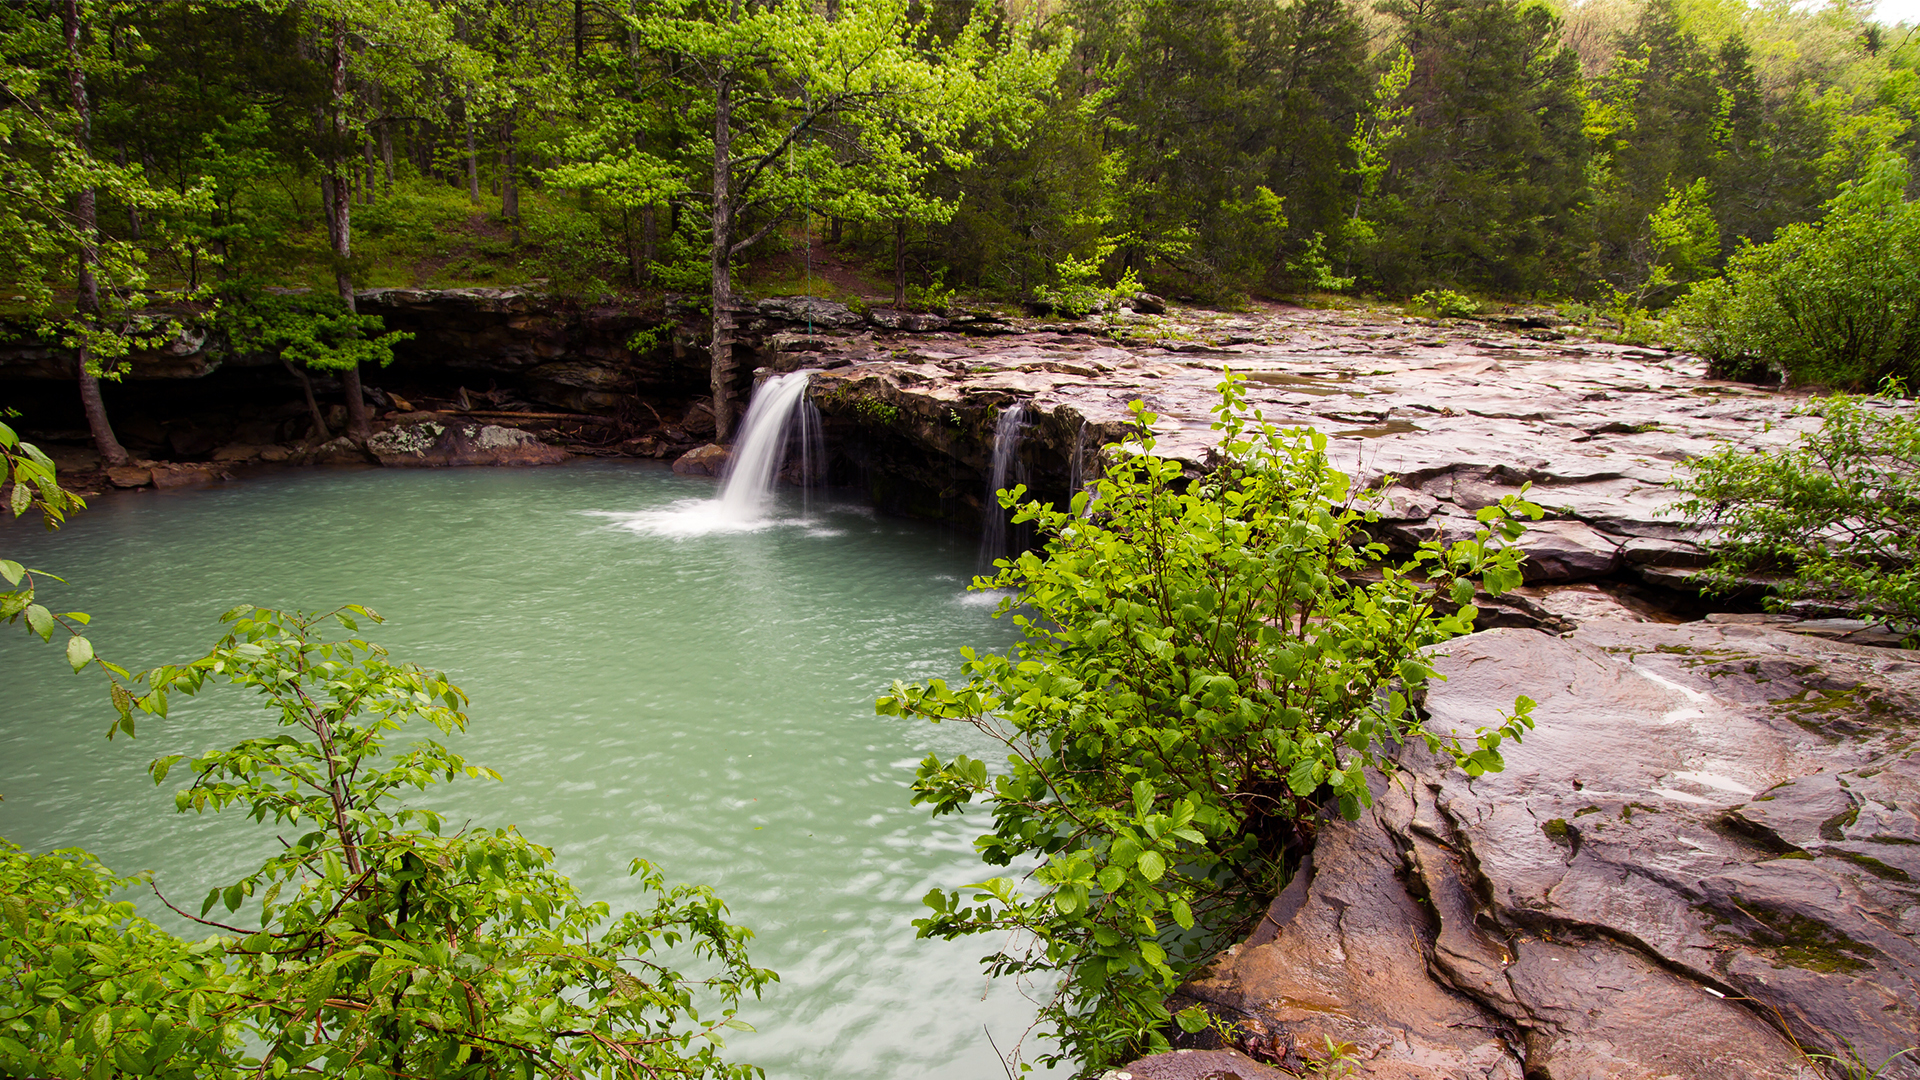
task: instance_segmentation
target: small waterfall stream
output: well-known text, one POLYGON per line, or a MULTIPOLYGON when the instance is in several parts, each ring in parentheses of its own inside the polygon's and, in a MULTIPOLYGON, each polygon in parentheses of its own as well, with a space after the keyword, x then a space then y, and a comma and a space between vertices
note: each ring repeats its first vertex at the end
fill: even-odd
MULTIPOLYGON (((734 521, 755 521, 764 515, 771 500, 776 477, 788 451, 788 434, 795 412, 811 415, 814 433, 818 437, 818 414, 804 398, 811 375, 805 371, 770 377, 755 389, 716 500, 721 516, 734 521)), ((806 440, 802 438, 803 455, 807 454, 806 440)), ((803 436, 807 422, 802 418, 803 436)))
POLYGON ((802 490, 802 519, 811 519, 813 513, 812 498, 815 487, 825 487, 827 462, 821 414, 810 398, 803 396, 798 409, 798 424, 787 452, 788 460, 798 462, 787 470, 787 479, 802 490))
POLYGON ((1028 481, 1028 469, 1019 456, 1020 444, 1028 423, 1025 404, 1016 402, 1001 412, 996 419, 990 473, 983 510, 983 524, 979 563, 981 573, 990 575, 995 560, 1007 557, 1012 553, 1012 542, 1022 538, 1010 535, 1010 511, 1000 506, 997 492, 1028 481))

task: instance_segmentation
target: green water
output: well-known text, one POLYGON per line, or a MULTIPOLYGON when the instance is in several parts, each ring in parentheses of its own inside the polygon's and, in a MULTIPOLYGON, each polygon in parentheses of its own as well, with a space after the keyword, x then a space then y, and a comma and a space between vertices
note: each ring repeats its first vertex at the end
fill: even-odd
MULTIPOLYGON (((730 1055, 785 1078, 1000 1077, 985 1031, 1009 1048, 1034 1012, 1016 986, 990 985, 976 963, 988 942, 916 942, 909 924, 925 891, 985 877, 970 851, 974 827, 909 807, 907 785, 924 753, 987 752, 974 731, 874 717, 870 701, 891 680, 952 676, 960 646, 1004 647, 1012 631, 965 591, 974 543, 851 508, 815 509, 811 525, 671 538, 645 515, 712 492, 712 483, 641 465, 589 463, 551 469, 294 472, 201 491, 108 495, 56 535, 16 525, 0 530, 0 549, 70 579, 54 604, 92 613, 99 652, 131 667, 196 656, 218 637, 217 613, 244 602, 308 608, 360 601, 389 619, 369 635, 399 658, 443 669, 473 697, 473 726, 459 748, 505 775, 505 784, 460 781, 434 799, 477 825, 514 825, 552 848, 585 896, 632 903, 625 866, 636 855, 657 862, 672 880, 710 882, 758 937, 751 955, 784 980, 742 1014, 760 1030, 730 1039, 730 1055)), ((29 849, 84 846, 121 873, 147 869, 185 907, 258 862, 269 839, 234 816, 182 817, 143 774, 150 758, 230 742, 262 720, 254 704, 231 693, 182 702, 167 721, 146 719, 136 742, 102 740, 108 715, 99 681, 70 674, 52 649, 7 626, 0 649, 0 834, 29 849)))

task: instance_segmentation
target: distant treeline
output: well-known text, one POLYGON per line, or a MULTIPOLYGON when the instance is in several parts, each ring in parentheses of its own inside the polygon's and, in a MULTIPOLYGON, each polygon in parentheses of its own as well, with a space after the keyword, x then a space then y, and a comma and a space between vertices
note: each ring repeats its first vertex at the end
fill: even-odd
POLYGON ((1738 245, 1819 215, 1824 203, 1888 147, 1911 156, 1920 106, 1920 45, 1851 2, 1811 10, 1779 0, 1593 0, 1568 10, 1528 0, 962 0, 773 2, 758 0, 19 0, 1 6, 10 227, 41 235, 2 269, 16 281, 70 291, 74 246, 35 214, 72 215, 52 159, 76 145, 26 130, 73 133, 71 69, 83 67, 90 113, 79 146, 93 159, 99 241, 147 268, 138 284, 352 279, 362 284, 456 283, 538 275, 560 290, 667 289, 705 294, 712 274, 716 109, 732 109, 726 260, 748 260, 790 248, 803 232, 832 241, 917 294, 957 288, 1010 298, 1132 272, 1145 288, 1207 300, 1358 288, 1403 296, 1430 287, 1656 306, 1719 268, 1738 245), (861 39, 902 53, 862 62, 861 39), (354 243, 329 242, 344 220, 354 243))

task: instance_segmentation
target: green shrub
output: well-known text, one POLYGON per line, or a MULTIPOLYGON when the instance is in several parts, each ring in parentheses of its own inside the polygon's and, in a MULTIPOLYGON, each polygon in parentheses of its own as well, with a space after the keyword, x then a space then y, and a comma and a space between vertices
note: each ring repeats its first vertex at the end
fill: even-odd
POLYGON ((1756 453, 1748 446, 1731 445, 1688 463, 1688 474, 1675 482, 1689 497, 1675 511, 1720 530, 1706 584, 1720 592, 1741 589, 1756 575, 1789 573, 1773 587, 1769 602, 1777 608, 1797 604, 1890 623, 1908 633, 1911 644, 1920 644, 1920 418, 1911 405, 1901 408, 1868 399, 1838 395, 1812 401, 1804 412, 1821 418, 1823 425, 1785 452, 1756 453))
POLYGON ((1903 160, 1888 155, 1833 200, 1823 221, 1788 225, 1768 244, 1742 246, 1729 260, 1725 276, 1700 283, 1674 306, 1678 343, 1709 360, 1718 375, 1750 378, 1767 371, 1783 373, 1790 382, 1859 390, 1875 387, 1885 378, 1920 379, 1920 204, 1903 198, 1909 172, 1903 160))
POLYGON ((1452 290, 1430 289, 1409 298, 1409 308, 1425 311, 1434 317, 1449 318, 1465 318, 1479 313, 1480 305, 1470 297, 1452 290))
POLYGON ((1354 277, 1336 275, 1326 254, 1324 233, 1315 232, 1299 253, 1286 262, 1287 269, 1303 288, 1314 291, 1341 292, 1351 288, 1355 281, 1354 277))
MULTIPOLYGON (((1418 738, 1475 774, 1502 768, 1499 746, 1529 725, 1527 700, 1469 749, 1424 730, 1410 702, 1434 672, 1427 646, 1472 629, 1476 578, 1494 593, 1520 584, 1517 515, 1540 510, 1515 498, 1482 511, 1479 535, 1448 547, 1430 540, 1409 560, 1393 560, 1363 533, 1365 500, 1327 460, 1325 435, 1283 432, 1246 410, 1240 381, 1228 378, 1218 410, 1224 460, 1206 479, 1185 485, 1180 462, 1152 455, 1151 415, 1134 403, 1140 438, 1068 512, 1029 502, 1017 512, 1049 538, 1045 550, 1000 563, 997 577, 976 584, 1017 591, 1007 605, 1025 640, 1007 655, 966 655, 966 684, 893 685, 878 711, 972 724, 1007 749, 1005 764, 931 756, 921 764, 913 798, 940 816, 983 800, 995 826, 975 843, 988 865, 1039 864, 1021 883, 1003 876, 958 891, 932 890, 919 934, 942 939, 992 932, 1004 943, 985 962, 993 975, 1044 975, 1057 988, 1040 1013, 1064 1058, 1089 1074, 1167 1045, 1165 996, 1199 963, 1239 936, 1284 881, 1287 835, 1329 805, 1350 819, 1371 803, 1368 772, 1389 745, 1418 738)), ((1208 1022, 1196 1011, 1179 1018, 1192 1031, 1208 1022)))

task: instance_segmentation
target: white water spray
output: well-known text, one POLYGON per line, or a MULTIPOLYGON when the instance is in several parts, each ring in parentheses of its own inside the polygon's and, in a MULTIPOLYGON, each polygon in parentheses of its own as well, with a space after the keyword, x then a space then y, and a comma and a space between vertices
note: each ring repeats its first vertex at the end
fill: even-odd
POLYGON ((803 405, 810 376, 805 371, 771 377, 755 389, 716 501, 722 517, 743 523, 763 518, 772 497, 776 476, 787 452, 789 427, 798 405, 803 405))
MULTIPOLYGON (((795 415, 807 416, 813 408, 805 398, 810 376, 802 371, 768 378, 755 389, 716 497, 684 501, 668 508, 615 516, 622 527, 646 534, 680 538, 760 530, 778 523, 769 513, 778 476, 788 454, 789 434, 795 415)), ((810 442, 817 441, 817 418, 814 441, 803 437, 803 456, 811 452, 810 442)), ((811 461, 801 471, 810 478, 811 461)))

